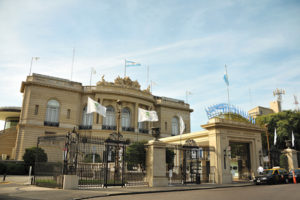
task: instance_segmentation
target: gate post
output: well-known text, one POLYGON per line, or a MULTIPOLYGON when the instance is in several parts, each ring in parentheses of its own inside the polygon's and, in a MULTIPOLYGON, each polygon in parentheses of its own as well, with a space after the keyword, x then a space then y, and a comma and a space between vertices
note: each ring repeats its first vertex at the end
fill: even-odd
POLYGON ((291 169, 295 169, 298 168, 297 152, 297 151, 293 149, 288 148, 284 150, 283 153, 287 156, 288 160, 288 164, 289 170, 291 169))
POLYGON ((146 159, 147 181, 148 181, 150 187, 155 187, 168 186, 168 180, 166 176, 166 144, 162 142, 158 141, 149 141, 147 145, 148 146, 147 150, 146 159))

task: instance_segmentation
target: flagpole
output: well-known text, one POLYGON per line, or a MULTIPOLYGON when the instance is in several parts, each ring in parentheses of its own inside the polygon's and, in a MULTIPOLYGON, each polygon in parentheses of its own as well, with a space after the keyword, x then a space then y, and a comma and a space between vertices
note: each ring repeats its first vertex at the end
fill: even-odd
POLYGON ((125 58, 124 69, 124 79, 126 76, 126 60, 125 58))
MULTIPOLYGON (((229 120, 231 118, 230 115, 230 105, 229 92, 229 84, 225 84, 227 85, 227 90, 228 104, 228 108, 229 120)), ((225 65, 226 75, 228 79, 227 71, 227 67, 225 63, 225 65)))
POLYGON ((149 84, 149 64, 147 67, 147 88, 149 84))
POLYGON ((91 68, 90 80, 90 87, 91 85, 92 74, 92 70, 91 68))
POLYGON ((72 59, 71 72, 71 80, 72 82, 73 70, 74 61, 75 53, 75 48, 73 48, 73 54, 72 59))

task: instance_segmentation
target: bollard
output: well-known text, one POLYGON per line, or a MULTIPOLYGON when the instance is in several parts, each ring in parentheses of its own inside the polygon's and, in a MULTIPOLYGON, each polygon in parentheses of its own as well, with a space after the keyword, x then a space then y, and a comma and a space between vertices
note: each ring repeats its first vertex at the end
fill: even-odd
POLYGON ((3 183, 5 181, 7 174, 5 172, 3 175, 3 183))
POLYGON ((292 171, 293 175, 293 183, 296 184, 297 184, 297 183, 294 170, 292 171))

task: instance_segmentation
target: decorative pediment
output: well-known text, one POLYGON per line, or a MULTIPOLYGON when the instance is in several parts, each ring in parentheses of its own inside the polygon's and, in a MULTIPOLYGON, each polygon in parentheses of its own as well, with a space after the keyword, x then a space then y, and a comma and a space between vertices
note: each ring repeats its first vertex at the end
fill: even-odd
POLYGON ((133 81, 128 77, 127 76, 123 78, 122 79, 119 75, 114 81, 115 82, 109 82, 105 81, 104 76, 104 74, 101 79, 101 81, 97 82, 97 85, 103 85, 120 86, 140 90, 141 87, 138 81, 133 81))

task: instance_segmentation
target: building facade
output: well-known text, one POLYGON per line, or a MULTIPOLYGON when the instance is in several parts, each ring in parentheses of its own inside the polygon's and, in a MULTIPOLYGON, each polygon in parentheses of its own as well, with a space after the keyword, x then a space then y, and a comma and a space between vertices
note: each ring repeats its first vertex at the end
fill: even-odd
MULTIPOLYGON (((166 137, 179 134, 179 116, 181 116, 185 124, 185 133, 190 132, 190 113, 194 111, 183 101, 165 97, 161 97, 152 95, 149 89, 141 90, 138 81, 133 81, 128 77, 123 78, 117 77, 114 82, 108 82, 104 80, 104 76, 95 86, 84 86, 80 83, 54 77, 36 74, 27 77, 26 81, 22 82, 21 89, 21 93, 23 93, 23 103, 19 113, 19 117, 15 116, 19 121, 14 128, 15 132, 15 143, 10 147, 11 152, 6 151, 0 152, 0 154, 7 154, 12 159, 21 160, 26 148, 36 146, 38 137, 43 136, 62 136, 76 127, 79 133, 88 137, 90 136, 106 138, 117 129, 118 114, 120 114, 120 131, 123 136, 131 141, 151 140, 153 138, 150 132, 152 126, 160 128, 161 133, 161 137, 166 137), (138 123, 138 108, 142 108, 148 110, 154 110, 158 113, 159 122, 146 122, 138 123), (86 113, 88 96, 107 108, 106 117, 94 113, 90 114, 86 113), (117 100, 120 100, 120 106, 117 105, 117 100)), ((46 149, 49 161, 54 161, 61 158, 63 149, 46 149)), ((0 138, 0 143, 6 142, 0 138)), ((2 118, 6 119, 4 112, 2 118)), ((4 136, 1 133, 0 137, 4 136)))

